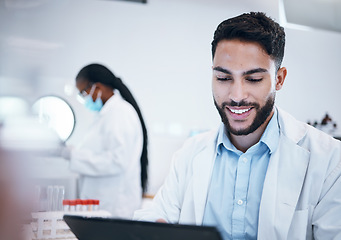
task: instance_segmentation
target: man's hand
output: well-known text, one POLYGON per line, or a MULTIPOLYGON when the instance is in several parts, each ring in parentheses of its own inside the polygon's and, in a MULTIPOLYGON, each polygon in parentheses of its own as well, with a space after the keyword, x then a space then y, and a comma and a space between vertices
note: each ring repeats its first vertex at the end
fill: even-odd
POLYGON ((167 221, 161 218, 159 219, 157 219, 156 222, 161 223, 167 223, 167 221))

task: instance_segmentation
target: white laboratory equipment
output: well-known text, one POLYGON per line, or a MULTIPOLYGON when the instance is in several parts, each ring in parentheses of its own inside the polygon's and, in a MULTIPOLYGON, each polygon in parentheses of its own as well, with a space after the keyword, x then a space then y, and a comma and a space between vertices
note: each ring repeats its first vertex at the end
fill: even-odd
POLYGON ((102 210, 98 211, 64 211, 42 212, 38 212, 32 213, 32 221, 29 225, 25 225, 24 229, 27 240, 44 240, 42 239, 57 240, 61 239, 65 240, 69 239, 70 240, 76 240, 76 238, 69 228, 67 224, 64 222, 63 217, 65 214, 70 215, 74 215, 90 217, 100 217, 107 218, 112 216, 109 212, 102 210))

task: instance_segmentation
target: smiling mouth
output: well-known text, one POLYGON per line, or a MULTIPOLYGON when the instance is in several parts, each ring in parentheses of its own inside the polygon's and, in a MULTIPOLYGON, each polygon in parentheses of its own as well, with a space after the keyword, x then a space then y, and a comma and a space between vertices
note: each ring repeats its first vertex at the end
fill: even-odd
POLYGON ((230 112, 234 113, 235 114, 242 114, 247 112, 251 110, 252 108, 251 106, 250 108, 244 109, 234 109, 228 108, 230 112))

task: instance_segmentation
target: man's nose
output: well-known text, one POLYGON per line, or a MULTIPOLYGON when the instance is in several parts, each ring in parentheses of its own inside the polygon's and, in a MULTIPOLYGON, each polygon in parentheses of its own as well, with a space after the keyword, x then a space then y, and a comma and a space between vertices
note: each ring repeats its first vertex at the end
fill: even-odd
POLYGON ((229 98, 234 101, 237 102, 239 102, 246 99, 247 97, 247 91, 246 87, 243 82, 244 81, 233 81, 233 82, 230 87, 230 94, 229 98))

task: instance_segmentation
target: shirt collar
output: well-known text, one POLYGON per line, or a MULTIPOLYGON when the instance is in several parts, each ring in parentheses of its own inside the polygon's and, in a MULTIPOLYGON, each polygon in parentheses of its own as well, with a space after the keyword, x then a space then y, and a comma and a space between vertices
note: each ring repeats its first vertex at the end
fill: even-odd
MULTIPOLYGON (((270 154, 274 152, 277 148, 278 145, 280 132, 279 133, 278 115, 277 110, 278 109, 274 108, 274 113, 267 126, 260 140, 260 142, 264 143, 269 149, 270 150, 270 154)), ((216 148, 216 152, 221 155, 221 147, 225 147, 228 150, 235 152, 240 152, 231 142, 228 137, 226 133, 224 124, 222 122, 219 128, 217 142, 216 148)))
POLYGON ((279 129, 278 118, 278 113, 276 108, 274 108, 274 113, 267 126, 260 140, 260 142, 263 142, 269 148, 270 152, 270 154, 276 151, 278 145, 280 133, 279 129))
POLYGON ((231 142, 228 137, 226 133, 225 126, 222 122, 219 128, 217 141, 216 152, 220 155, 222 150, 221 148, 223 147, 229 151, 238 152, 239 150, 235 148, 235 147, 231 142))

